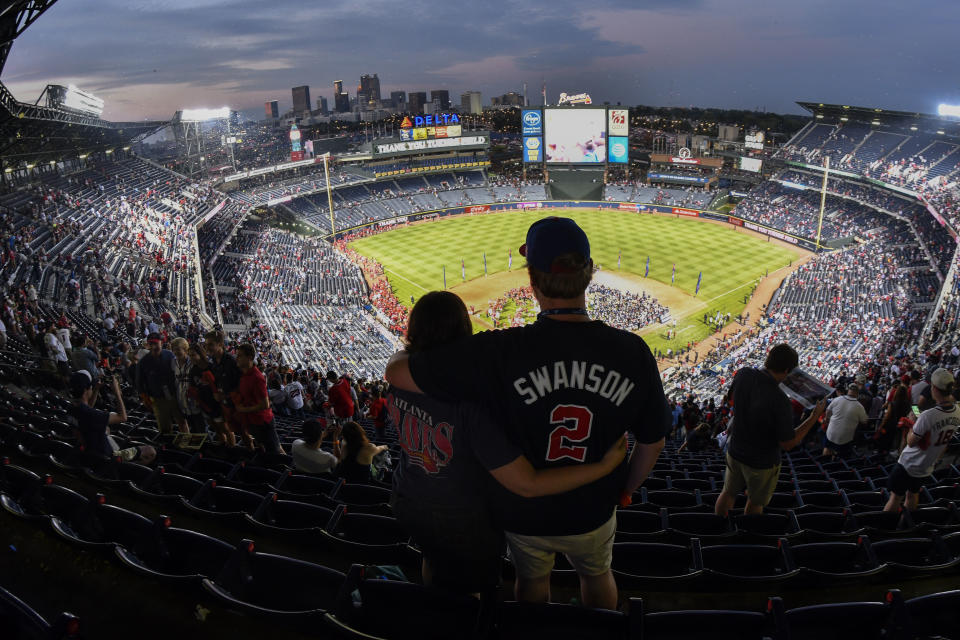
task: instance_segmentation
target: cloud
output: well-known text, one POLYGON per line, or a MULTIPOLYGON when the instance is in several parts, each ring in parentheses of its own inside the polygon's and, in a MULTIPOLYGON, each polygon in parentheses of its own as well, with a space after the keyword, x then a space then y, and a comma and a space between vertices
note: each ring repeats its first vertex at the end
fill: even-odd
POLYGON ((772 3, 761 0, 547 0, 498 0, 452 7, 422 0, 403 2, 336 0, 320 3, 284 0, 75 0, 55 4, 15 43, 2 79, 20 98, 33 100, 47 82, 71 80, 107 99, 107 116, 122 119, 169 116, 171 104, 228 104, 235 108, 251 108, 270 98, 290 105, 290 87, 308 83, 313 97, 331 96, 333 79, 342 79, 352 94, 362 73, 379 73, 383 91, 447 88, 455 95, 464 90, 482 90, 485 98, 546 80, 550 87, 590 91, 595 99, 626 103, 764 106, 795 110, 793 100, 837 95, 845 103, 886 102, 892 108, 910 103, 921 111, 927 95, 943 93, 943 78, 960 54, 953 32, 960 16, 958 4, 940 0, 911 5, 861 0, 772 3))

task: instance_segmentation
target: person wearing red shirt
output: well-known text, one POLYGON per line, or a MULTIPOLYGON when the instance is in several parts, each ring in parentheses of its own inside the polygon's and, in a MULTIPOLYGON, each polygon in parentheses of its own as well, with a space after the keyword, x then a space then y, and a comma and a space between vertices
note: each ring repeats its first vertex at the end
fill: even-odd
POLYGON ((382 398, 382 394, 378 387, 371 391, 371 397, 369 401, 369 416, 374 422, 374 426, 377 438, 380 440, 384 439, 386 434, 386 400, 382 398))
POLYGON ((327 379, 331 384, 329 391, 329 400, 332 406, 335 416, 341 423, 347 421, 352 420, 354 412, 354 405, 351 392, 349 379, 345 376, 338 376, 336 372, 328 370, 327 379))
POLYGON ((235 410, 240 418, 244 430, 250 432, 271 453, 285 454, 276 432, 273 413, 270 406, 265 377, 255 364, 256 351, 252 344, 244 343, 237 347, 237 364, 242 372, 238 385, 233 395, 235 410))

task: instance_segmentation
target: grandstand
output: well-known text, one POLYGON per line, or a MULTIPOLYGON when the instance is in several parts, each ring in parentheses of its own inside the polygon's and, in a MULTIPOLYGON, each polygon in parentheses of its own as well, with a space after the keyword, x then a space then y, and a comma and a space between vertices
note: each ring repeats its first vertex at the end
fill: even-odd
MULTIPOLYGON (((350 251, 349 238, 439 216, 567 205, 550 184, 490 170, 489 133, 469 149, 433 153, 380 152, 399 141, 375 140, 356 153, 333 158, 329 181, 317 162, 286 166, 286 142, 255 128, 237 154, 237 175, 194 180, 132 153, 133 143, 167 124, 163 122, 113 123, 49 106, 18 102, 0 85, 0 155, 6 180, 0 190, 0 637, 947 637, 956 632, 960 567, 960 470, 956 442, 920 492, 920 509, 882 512, 892 459, 860 431, 853 457, 836 460, 819 455, 818 443, 785 453, 773 500, 763 516, 744 516, 741 494, 731 518, 712 515, 726 459, 718 450, 680 450, 680 423, 633 503, 618 510, 613 572, 622 591, 623 613, 564 605, 518 605, 506 588, 491 602, 459 597, 418 585, 420 553, 392 514, 390 472, 362 483, 296 469, 294 458, 206 441, 197 450, 163 432, 136 385, 136 357, 147 333, 182 336, 196 345, 207 329, 225 329, 230 347, 243 341, 255 344, 272 392, 285 374, 301 380, 307 416, 325 415, 326 370, 353 374, 359 401, 376 386, 403 333, 407 301, 397 301, 381 266, 350 251), (155 464, 96 456, 67 421, 72 406, 58 370, 73 365, 89 338, 96 352, 97 370, 122 379, 127 418, 112 436, 119 448, 149 444, 159 450, 155 464), (304 221, 318 232, 310 238, 277 226, 277 215, 304 221), (70 351, 71 365, 49 350, 48 334, 70 351), (377 579, 397 566, 413 581, 377 579)), ((770 345, 788 342, 800 353, 802 367, 835 387, 862 376, 868 393, 881 401, 898 374, 960 364, 960 283, 956 242, 960 133, 956 123, 933 116, 802 102, 812 120, 777 152, 771 179, 756 184, 728 215, 712 210, 717 172, 674 170, 671 180, 647 177, 596 186, 603 194, 590 206, 703 218, 745 227, 816 251, 765 300, 762 317, 732 321, 697 351, 659 354, 665 388, 680 412, 692 407, 715 433, 726 427, 723 400, 735 371, 761 362, 770 345), (830 159, 820 226, 824 161, 830 159), (685 186, 687 177, 706 180, 707 188, 685 186)), ((649 298, 598 286, 590 290, 592 310, 612 324, 631 329, 666 323, 670 311, 649 298)), ((9 43, 53 2, 9 2, 0 18, 9 43)), ((275 400, 276 429, 285 452, 300 435, 301 421, 286 400, 275 400)), ((371 416, 356 415, 370 439, 400 458, 399 424, 378 430, 371 416)), ((558 601, 569 598, 580 586, 574 570, 562 559, 551 576, 558 601)))

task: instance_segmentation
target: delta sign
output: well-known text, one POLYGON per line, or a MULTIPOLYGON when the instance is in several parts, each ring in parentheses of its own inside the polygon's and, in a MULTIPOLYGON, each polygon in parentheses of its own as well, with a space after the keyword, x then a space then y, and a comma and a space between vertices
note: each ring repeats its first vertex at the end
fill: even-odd
POLYGON ((442 113, 419 116, 405 116, 400 126, 400 139, 406 141, 458 137, 462 135, 461 119, 457 113, 442 113))

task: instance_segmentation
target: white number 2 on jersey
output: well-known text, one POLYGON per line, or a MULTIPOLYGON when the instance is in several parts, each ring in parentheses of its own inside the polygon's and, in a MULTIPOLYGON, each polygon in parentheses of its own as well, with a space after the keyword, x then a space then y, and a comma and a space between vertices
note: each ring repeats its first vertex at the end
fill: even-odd
POLYGON ((557 405, 552 411, 550 416, 551 424, 559 425, 551 431, 545 460, 549 462, 569 458, 577 462, 584 462, 587 450, 587 446, 572 446, 572 443, 578 443, 587 440, 591 433, 593 415, 589 408, 578 405, 557 405))

